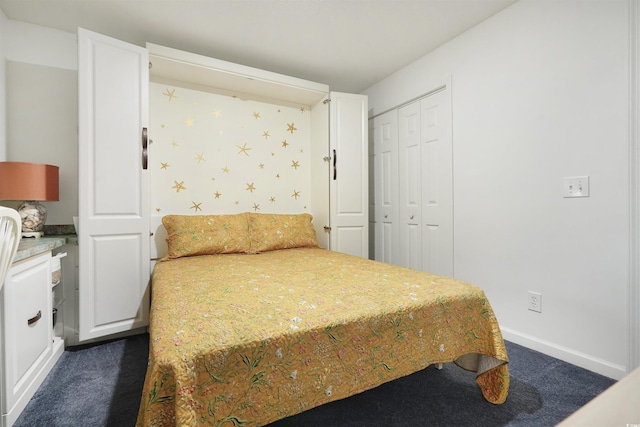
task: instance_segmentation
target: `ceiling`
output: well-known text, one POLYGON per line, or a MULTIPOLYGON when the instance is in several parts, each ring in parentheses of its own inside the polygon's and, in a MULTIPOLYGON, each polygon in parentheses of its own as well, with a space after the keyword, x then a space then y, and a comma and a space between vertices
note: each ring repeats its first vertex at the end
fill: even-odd
POLYGON ((0 8, 9 19, 31 23, 75 33, 78 26, 139 45, 149 42, 253 67, 326 84, 333 90, 358 93, 512 4, 517 0, 0 0, 0 8))

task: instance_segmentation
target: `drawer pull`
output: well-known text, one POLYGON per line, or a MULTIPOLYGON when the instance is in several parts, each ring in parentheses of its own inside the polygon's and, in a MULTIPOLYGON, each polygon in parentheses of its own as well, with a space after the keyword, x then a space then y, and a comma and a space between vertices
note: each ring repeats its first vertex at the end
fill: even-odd
POLYGON ((29 326, 35 323, 39 320, 41 319, 42 315, 41 311, 37 311, 39 312, 34 317, 27 320, 27 322, 29 326))

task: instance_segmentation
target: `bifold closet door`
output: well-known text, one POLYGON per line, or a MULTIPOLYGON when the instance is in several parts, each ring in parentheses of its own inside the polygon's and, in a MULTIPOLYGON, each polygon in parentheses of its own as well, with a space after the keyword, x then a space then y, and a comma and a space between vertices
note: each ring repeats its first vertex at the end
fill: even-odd
POLYGON ((375 260, 394 264, 398 264, 400 259, 399 248, 398 203, 399 199, 398 188, 398 110, 393 110, 374 118, 372 123, 374 162, 375 235, 375 260))
POLYGON ((416 101, 398 109, 399 145, 399 218, 400 256, 399 265, 419 270, 423 269, 422 255, 421 224, 421 186, 422 178, 420 146, 420 102, 416 101))
POLYGON ((421 162, 421 180, 422 256, 422 269, 436 274, 453 277, 453 170, 451 122, 450 91, 448 87, 420 100, 421 162))
POLYGON ((453 170, 451 127, 451 106, 449 85, 442 89, 398 109, 399 147, 399 209, 400 265, 445 276, 453 276, 453 188, 452 184, 453 170))

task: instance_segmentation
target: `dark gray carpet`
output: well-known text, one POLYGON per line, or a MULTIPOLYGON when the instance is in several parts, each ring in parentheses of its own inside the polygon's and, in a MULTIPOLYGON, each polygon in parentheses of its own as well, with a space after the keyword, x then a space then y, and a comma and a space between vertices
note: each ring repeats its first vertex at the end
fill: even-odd
MULTIPOLYGON (((507 348, 510 359, 511 386, 507 402, 502 405, 493 405, 485 401, 475 383, 474 375, 453 365, 446 365, 442 371, 436 371, 433 367, 344 400, 331 403, 274 423, 272 427, 307 426, 362 427, 377 426, 452 426, 456 425, 489 427, 498 426, 546 427, 555 425, 614 383, 611 379, 593 373, 507 341, 507 348)), ((140 335, 97 345, 74 347, 67 349, 14 426, 19 427, 131 427, 135 424, 147 362, 148 348, 148 335, 140 335)))

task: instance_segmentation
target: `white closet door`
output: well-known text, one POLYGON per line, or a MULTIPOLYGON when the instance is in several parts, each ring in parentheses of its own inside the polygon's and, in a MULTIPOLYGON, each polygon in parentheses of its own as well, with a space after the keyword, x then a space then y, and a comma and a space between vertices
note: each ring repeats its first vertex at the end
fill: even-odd
POLYGON ((444 89, 420 100, 421 134, 421 154, 422 172, 421 183, 422 247, 423 255, 422 269, 439 275, 453 276, 453 194, 452 179, 453 169, 451 127, 450 90, 444 89))
POLYGON ((368 170, 368 129, 367 110, 368 100, 366 96, 334 92, 330 93, 330 153, 331 157, 330 186, 330 202, 331 218, 330 249, 337 251, 368 258, 368 197, 369 193, 368 170))
POLYGON ((398 219, 399 212, 398 175, 398 110, 392 110, 373 119, 373 148, 375 160, 375 172, 374 181, 376 238, 375 249, 376 247, 375 260, 396 264, 400 262, 399 245, 400 238, 398 234, 399 230, 398 219))
POLYGON ((441 275, 453 276, 453 164, 452 151, 450 86, 446 85, 441 89, 421 99, 398 109, 399 142, 400 250, 400 265, 441 275))
POLYGON ((400 249, 400 265, 422 271, 421 206, 421 179, 420 130, 420 102, 416 101, 403 107, 398 110, 399 142, 399 196, 400 202, 399 213, 400 219, 399 223, 400 249))
POLYGON ((148 123, 148 55, 146 49, 84 30, 79 29, 78 73, 79 85, 79 336, 81 341, 145 326, 148 322, 149 298, 149 220, 147 171, 143 169, 142 134, 148 123))

